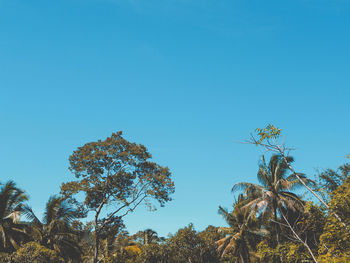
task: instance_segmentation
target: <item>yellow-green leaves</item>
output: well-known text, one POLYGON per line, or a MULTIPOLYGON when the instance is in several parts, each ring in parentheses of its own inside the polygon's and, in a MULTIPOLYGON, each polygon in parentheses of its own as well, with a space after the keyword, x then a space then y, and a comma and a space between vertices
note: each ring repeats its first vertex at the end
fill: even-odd
POLYGON ((280 137, 281 133, 282 130, 275 126, 271 124, 270 124, 263 128, 256 128, 255 131, 257 134, 258 139, 255 143, 258 145, 263 143, 265 140, 272 139, 278 139, 276 138, 280 137))

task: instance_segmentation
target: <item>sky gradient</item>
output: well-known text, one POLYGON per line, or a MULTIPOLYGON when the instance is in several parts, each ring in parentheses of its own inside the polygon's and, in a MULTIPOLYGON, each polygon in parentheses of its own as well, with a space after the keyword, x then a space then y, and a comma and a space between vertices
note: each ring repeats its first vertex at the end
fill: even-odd
POLYGON ((156 212, 148 212, 142 207, 124 220, 130 233, 150 227, 163 236, 193 222, 198 231, 210 224, 218 226, 225 223, 217 212, 219 204, 230 209, 234 198, 230 191, 233 184, 242 181, 255 182, 259 158, 265 152, 255 147, 233 142, 245 140, 254 129, 271 123, 283 129, 286 143, 297 148, 294 152, 296 170, 313 178, 317 169, 334 168, 346 162, 345 155, 350 153, 349 131, 350 65, 350 1, 344 0, 243 1, 171 0, 155 1, 127 0, 66 0, 48 1, 0 0, 0 160, 2 169, 0 183, 12 179, 30 195, 29 203, 37 213, 41 213, 50 195, 58 193, 60 184, 73 178, 68 169, 68 157, 78 147, 88 142, 104 138, 121 129, 126 139, 146 145, 155 161, 170 168, 177 189, 172 201, 156 212))

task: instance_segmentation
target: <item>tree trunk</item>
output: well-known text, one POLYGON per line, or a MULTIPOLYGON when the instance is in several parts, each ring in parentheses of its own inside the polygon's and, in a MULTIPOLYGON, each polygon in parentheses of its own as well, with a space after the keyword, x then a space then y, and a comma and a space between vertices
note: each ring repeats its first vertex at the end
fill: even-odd
POLYGON ((97 263, 98 263, 98 259, 99 247, 99 238, 97 229, 95 227, 95 242, 94 257, 94 261, 92 262, 97 263))
POLYGON ((99 246, 99 235, 98 220, 99 212, 100 210, 96 212, 95 217, 94 223, 95 229, 95 243, 94 254, 94 258, 93 262, 96 263, 98 263, 99 246))
POLYGON ((101 211, 103 207, 107 200, 106 196, 100 204, 96 211, 95 218, 94 217, 95 235, 95 245, 94 254, 94 258, 93 262, 96 263, 98 263, 99 243, 99 233, 100 229, 98 227, 98 218, 101 211))
POLYGON ((109 238, 107 235, 106 239, 105 252, 104 254, 106 255, 104 256, 108 258, 109 256, 109 238))
MULTIPOLYGON (((274 219, 277 223, 278 222, 277 213, 277 205, 275 201, 273 201, 273 207, 274 219)), ((278 224, 275 224, 275 228, 276 234, 277 245, 279 245, 280 242, 278 224)))

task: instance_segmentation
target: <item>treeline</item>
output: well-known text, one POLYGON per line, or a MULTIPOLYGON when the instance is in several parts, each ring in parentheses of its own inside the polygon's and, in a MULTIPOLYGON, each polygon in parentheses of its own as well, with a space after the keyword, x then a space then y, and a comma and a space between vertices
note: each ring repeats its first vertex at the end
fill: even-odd
POLYGON ((74 151, 69 160, 74 179, 61 185, 61 192, 47 200, 43 218, 39 218, 28 204, 28 195, 12 181, 2 182, 0 190, 0 263, 58 262, 151 263, 203 263, 236 262, 244 263, 265 262, 350 262, 350 164, 344 164, 336 170, 328 169, 316 175, 316 180, 312 180, 303 174, 296 173, 291 169, 292 157, 273 153, 267 162, 263 156, 259 165, 257 174, 258 184, 247 182, 241 182, 234 185, 232 191, 238 194, 231 210, 219 206, 218 213, 222 215, 227 223, 226 227, 209 226, 203 231, 196 231, 191 223, 168 237, 161 237, 151 229, 142 230, 134 235, 128 234, 122 219, 144 202, 152 208, 155 201, 162 205, 171 200, 171 195, 175 190, 169 169, 150 161, 151 155, 143 145, 127 142, 119 131, 104 141, 88 143, 74 151), (326 207, 315 201, 304 200, 305 185, 325 201, 326 207), (104 209, 113 204, 114 210, 107 213, 104 209), (85 220, 89 214, 92 221, 85 220))

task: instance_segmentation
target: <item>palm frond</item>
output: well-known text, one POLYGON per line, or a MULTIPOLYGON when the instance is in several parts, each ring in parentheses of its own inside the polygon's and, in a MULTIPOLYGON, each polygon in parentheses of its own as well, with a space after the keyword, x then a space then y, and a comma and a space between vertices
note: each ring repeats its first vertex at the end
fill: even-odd
POLYGON ((298 179, 296 175, 298 175, 298 176, 306 185, 310 186, 314 186, 316 185, 315 181, 312 180, 306 177, 306 175, 302 173, 295 173, 297 174, 292 174, 285 179, 290 183, 289 190, 294 190, 302 186, 303 186, 302 182, 298 179))
POLYGON ((227 211, 227 209, 225 209, 220 206, 219 207, 218 213, 222 216, 223 216, 225 220, 230 226, 231 227, 237 227, 237 221, 236 217, 227 211))
POLYGON ((59 208, 61 203, 61 198, 60 198, 55 195, 51 196, 46 204, 46 206, 44 216, 44 220, 43 220, 45 224, 50 224, 51 221, 55 219, 59 208))
POLYGON ((22 213, 32 224, 37 225, 42 225, 41 221, 39 220, 30 206, 26 204, 27 205, 23 205, 22 209, 22 213))
POLYGON ((243 190, 246 195, 247 195, 251 192, 259 192, 259 193, 263 192, 265 188, 257 184, 250 183, 246 182, 239 182, 241 183, 237 183, 233 186, 231 191, 234 192, 236 192, 238 190, 243 190))

